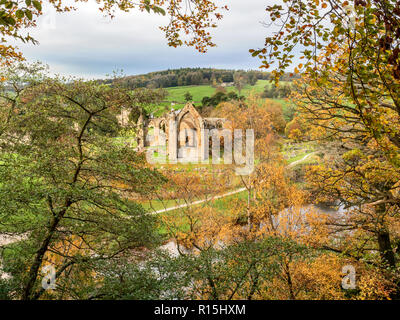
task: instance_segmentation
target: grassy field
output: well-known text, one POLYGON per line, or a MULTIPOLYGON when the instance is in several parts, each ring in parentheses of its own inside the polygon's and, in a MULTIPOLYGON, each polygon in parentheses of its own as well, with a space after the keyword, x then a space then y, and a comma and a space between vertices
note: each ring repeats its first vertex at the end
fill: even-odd
MULTIPOLYGON (((287 163, 290 164, 301 159, 308 154, 317 152, 317 145, 312 142, 300 142, 296 143, 290 142, 286 143, 282 146, 281 152, 282 156, 286 159, 287 163)), ((301 160, 301 164, 311 164, 318 163, 319 157, 315 154, 302 161, 301 160)))
MULTIPOLYGON (((168 92, 168 96, 166 97, 166 101, 155 106, 150 107, 149 111, 155 116, 160 116, 166 112, 170 110, 172 103, 175 110, 181 109, 186 103, 184 97, 185 93, 189 92, 193 97, 193 102, 198 105, 201 104, 201 100, 206 96, 211 97, 216 91, 216 89, 209 85, 200 85, 196 86, 187 86, 171 87, 164 89, 168 92)), ((254 86, 246 85, 241 91, 240 95, 247 97, 252 93, 260 93, 264 91, 265 86, 269 86, 273 84, 268 80, 258 80, 254 86)), ((272 99, 276 101, 281 104, 284 109, 289 107, 288 102, 284 99, 272 99)), ((238 90, 232 86, 230 87, 226 87, 227 92, 235 92, 239 94, 238 90)))
POLYGON ((195 102, 200 103, 203 97, 205 96, 209 96, 213 95, 216 89, 208 85, 201 85, 197 86, 185 86, 175 87, 165 88, 168 93, 167 100, 171 102, 180 103, 185 103, 185 101, 184 96, 186 92, 190 92, 192 94, 194 103, 195 102))
MULTIPOLYGON (((209 85, 200 85, 198 86, 189 86, 171 87, 166 89, 169 94, 167 98, 168 102, 185 103, 184 95, 188 91, 193 97, 193 101, 199 104, 204 96, 211 96, 215 93, 216 89, 209 85)), ((264 89, 264 87, 272 84, 267 80, 258 80, 254 86, 246 85, 241 91, 240 95, 248 96, 252 91, 256 93, 261 93, 264 89)), ((234 86, 230 87, 226 87, 227 92, 235 92, 239 94, 238 90, 234 86)))
POLYGON ((140 203, 144 209, 151 213, 152 212, 164 209, 168 209, 168 208, 180 205, 185 203, 186 202, 182 199, 176 199, 162 200, 154 199, 156 200, 151 200, 141 201, 140 203))
MULTIPOLYGON (((238 199, 245 200, 247 199, 247 191, 243 191, 236 194, 230 195, 223 198, 216 199, 211 201, 207 203, 204 203, 193 205, 194 208, 204 206, 206 205, 213 208, 221 214, 225 215, 229 215, 232 213, 228 210, 232 208, 233 201, 238 199)), ((158 231, 162 236, 168 232, 162 222, 163 216, 167 216, 172 217, 178 222, 182 218, 186 220, 183 213, 185 209, 179 209, 157 214, 159 220, 159 224, 158 231)), ((175 202, 168 207, 177 205, 176 200, 170 200, 175 202)), ((182 225, 183 229, 188 229, 189 225, 182 225)), ((177 201, 184 204, 184 202, 181 198, 177 201)), ((146 207, 146 205, 143 206, 146 207)))

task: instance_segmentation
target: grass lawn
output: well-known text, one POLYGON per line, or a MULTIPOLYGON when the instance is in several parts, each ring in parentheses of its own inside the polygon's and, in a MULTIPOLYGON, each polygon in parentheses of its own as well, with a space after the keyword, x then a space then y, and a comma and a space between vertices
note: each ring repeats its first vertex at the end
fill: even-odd
POLYGON ((135 138, 136 137, 132 137, 120 136, 119 137, 115 137, 113 138, 115 145, 122 146, 129 145, 133 148, 136 148, 137 146, 137 142, 135 138))
POLYGON ((232 201, 237 199, 246 200, 247 198, 247 190, 245 190, 238 193, 225 197, 217 199, 211 202, 211 206, 221 212, 226 212, 228 208, 229 209, 230 209, 232 205, 232 201))
MULTIPOLYGON (((283 156, 287 161, 288 164, 290 164, 301 159, 307 155, 316 151, 317 151, 317 145, 312 142, 300 142, 296 143, 290 142, 286 142, 282 147, 281 152, 283 156)), ((312 164, 320 162, 319 156, 315 154, 306 158, 301 164, 312 164)))
MULTIPOLYGON (((241 192, 211 201, 207 203, 206 202, 198 204, 191 206, 195 208, 200 207, 206 205, 210 206, 215 209, 221 214, 230 214, 229 210, 232 206, 233 200, 240 199, 244 200, 247 199, 247 190, 241 192)), ((178 209, 162 213, 160 213, 157 215, 159 218, 159 225, 158 232, 162 235, 168 234, 165 226, 162 222, 162 217, 167 216, 172 217, 178 221, 184 217, 182 209, 178 209)), ((183 230, 188 230, 190 225, 183 225, 183 230)), ((175 200, 170 200, 175 202, 172 206, 176 205, 176 204, 175 200)), ((183 204, 183 200, 179 200, 182 202, 183 204)))
POLYGON ((145 209, 149 212, 153 212, 153 210, 157 211, 160 210, 165 209, 183 204, 185 203, 183 199, 175 199, 163 200, 161 201, 157 199, 153 200, 140 202, 140 203, 144 209, 145 209))
MULTIPOLYGON (((216 89, 209 85, 201 85, 197 86, 184 86, 165 88, 169 94, 167 98, 168 102, 174 102, 178 104, 184 104, 185 102, 184 96, 186 92, 190 92, 193 97, 194 102, 200 103, 203 97, 207 96, 211 96, 215 93, 216 89)), ((253 91, 256 93, 261 93, 266 85, 270 85, 269 80, 258 80, 254 86, 246 85, 241 91, 241 95, 247 96, 253 91)), ((237 89, 234 86, 225 88, 229 92, 235 92, 239 94, 237 89)))
MULTIPOLYGON (((247 191, 244 191, 234 194, 221 198, 213 200, 209 202, 205 202, 193 205, 193 207, 205 205, 206 204, 210 206, 223 212, 232 204, 232 200, 237 199, 246 199, 247 195, 247 191)), ((178 199, 162 200, 154 199, 156 200, 144 201, 139 202, 144 208, 150 212, 154 210, 158 211, 159 210, 166 209, 180 205, 185 203, 184 199, 178 199)), ((181 209, 173 210, 164 213, 160 213, 160 215, 167 215, 179 212, 181 209)), ((194 201, 202 200, 203 199, 198 199, 194 201)), ((226 191, 227 194, 230 191, 226 191)))
POLYGON ((200 103, 203 97, 206 96, 210 96, 214 94, 216 89, 208 85, 201 85, 197 86, 184 86, 165 88, 168 93, 167 100, 171 102, 179 103, 183 103, 184 105, 185 101, 184 96, 186 92, 190 92, 193 97, 193 101, 199 103, 200 103))
MULTIPOLYGON (((188 86, 170 87, 164 89, 169 93, 165 101, 159 104, 149 107, 148 110, 151 113, 156 117, 160 116, 171 109, 171 104, 174 103, 173 108, 176 110, 183 108, 186 102, 184 97, 185 93, 189 92, 193 97, 193 102, 196 104, 201 104, 201 100, 206 96, 211 97, 216 91, 216 89, 209 85, 199 85, 195 86, 188 86)), ((260 93, 264 91, 265 86, 269 86, 272 85, 269 80, 258 80, 254 86, 247 85, 242 89, 240 94, 246 97, 250 95, 251 92, 260 93)), ((281 104, 285 114, 285 110, 290 107, 290 103, 284 99, 271 99, 281 104)), ((227 92, 235 92, 239 94, 237 88, 233 87, 226 87, 227 92)))
POLYGON ((306 155, 309 153, 305 152, 301 152, 301 153, 293 157, 288 159, 287 162, 290 164, 301 159, 306 155))

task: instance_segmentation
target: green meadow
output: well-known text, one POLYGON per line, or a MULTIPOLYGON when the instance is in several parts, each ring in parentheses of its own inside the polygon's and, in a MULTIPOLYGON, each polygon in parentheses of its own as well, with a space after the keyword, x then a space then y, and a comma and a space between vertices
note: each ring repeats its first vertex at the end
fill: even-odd
MULTIPOLYGON (((216 92, 216 88, 209 85, 200 85, 198 86, 186 86, 174 87, 166 88, 168 94, 167 100, 171 102, 181 103, 185 103, 184 95, 188 91, 193 97, 193 101, 199 103, 200 103, 203 97, 208 96, 212 96, 216 92)), ((240 94, 247 97, 252 91, 256 93, 260 93, 264 91, 265 86, 270 85, 269 80, 258 80, 254 86, 247 85, 242 89, 240 94)), ((239 94, 238 90, 235 87, 231 86, 226 88, 227 92, 235 92, 239 94)))
MULTIPOLYGON (((176 110, 180 109, 186 104, 184 95, 188 92, 192 95, 193 99, 192 99, 195 105, 200 105, 203 97, 207 96, 210 97, 216 92, 216 88, 209 85, 198 85, 196 86, 182 86, 165 88, 168 94, 164 102, 153 106, 149 107, 149 112, 151 112, 155 117, 160 116, 171 109, 172 107, 176 110)), ((258 80, 254 86, 247 85, 241 90, 240 95, 247 97, 252 93, 256 93, 258 94, 263 92, 266 86, 270 86, 273 84, 268 80, 258 80)), ((284 99, 272 99, 277 102, 278 102, 282 105, 283 109, 287 108, 290 104, 284 99)), ((235 92, 239 94, 238 90, 234 86, 230 86, 225 88, 228 92, 235 92)))

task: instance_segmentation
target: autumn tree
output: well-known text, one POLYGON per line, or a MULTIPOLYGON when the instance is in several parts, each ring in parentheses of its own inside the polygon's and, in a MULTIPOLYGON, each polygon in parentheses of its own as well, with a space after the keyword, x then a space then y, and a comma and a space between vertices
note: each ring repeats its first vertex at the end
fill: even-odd
MULTIPOLYGON (((277 158, 277 145, 276 147, 277 133, 274 127, 278 127, 282 125, 281 120, 285 121, 279 116, 279 112, 271 112, 273 108, 270 101, 262 101, 255 95, 250 95, 245 102, 229 102, 221 103, 215 110, 212 115, 225 118, 229 120, 228 127, 233 133, 235 129, 241 129, 244 133, 247 128, 253 130, 254 134, 254 157, 255 161, 264 162, 272 161, 277 158)), ((250 182, 252 173, 248 175, 239 176, 243 185, 247 189, 248 195, 248 207, 250 204, 250 200, 253 186, 250 182)), ((247 209, 248 221, 250 224, 251 218, 249 209, 247 209)), ((245 138, 243 142, 242 150, 245 150, 245 138)))
POLYGON ((274 74, 278 77, 294 58, 293 51, 295 46, 304 46, 303 57, 306 61, 295 69, 303 69, 306 75, 306 81, 310 81, 310 89, 302 92, 307 95, 313 95, 313 90, 319 90, 316 95, 325 97, 325 100, 310 96, 310 105, 314 106, 314 117, 327 120, 331 118, 335 120, 331 122, 325 121, 325 128, 333 134, 338 133, 346 134, 359 133, 365 140, 374 139, 391 163, 397 167, 399 154, 398 129, 399 110, 397 92, 399 88, 398 60, 399 42, 398 25, 399 3, 395 1, 355 1, 353 6, 347 1, 293 1, 285 0, 282 5, 275 5, 267 8, 272 23, 279 21, 283 23, 279 32, 266 38, 265 47, 258 50, 253 50, 253 55, 265 59, 262 66, 267 67, 274 62, 279 62, 274 74))
MULTIPOLYGON (((145 193, 154 188, 163 180, 162 176, 147 166, 143 155, 137 154, 132 148, 115 143, 113 132, 118 132, 119 124, 116 117, 125 106, 135 105, 138 101, 134 94, 121 89, 77 80, 66 82, 59 79, 46 78, 32 86, 27 86, 14 97, 13 115, 4 129, 1 140, 0 193, 1 208, 0 212, 1 232, 20 237, 19 241, 2 248, 3 269, 12 275, 12 288, 10 292, 14 298, 37 299, 43 296, 59 298, 73 297, 86 298, 85 285, 96 281, 96 263, 122 257, 128 252, 158 243, 154 218, 146 214, 143 208, 131 199, 133 194, 145 193), (41 285, 41 271, 46 264, 55 267, 57 283, 55 290, 45 292, 41 285)), ((2 99, 6 111, 9 105, 8 99, 2 99)))
POLYGON ((222 117, 228 120, 228 127, 232 132, 236 129, 246 130, 251 128, 254 132, 255 140, 255 149, 256 157, 263 161, 267 158, 272 155, 271 151, 274 150, 274 143, 277 139, 275 128, 281 128, 284 121, 279 110, 274 110, 280 108, 276 104, 268 100, 260 100, 257 95, 252 94, 247 98, 245 102, 240 101, 222 102, 213 112, 211 116, 222 117))
POLYGON ((399 84, 399 1, 355 1, 351 4, 347 1, 285 1, 267 8, 272 22, 282 22, 278 32, 266 38, 265 47, 251 52, 263 59, 264 68, 277 61, 276 79, 293 62, 295 46, 301 46, 304 62, 295 67, 295 72, 303 71, 304 78, 299 87, 299 94, 295 96, 303 115, 310 123, 314 137, 328 143, 327 155, 333 161, 313 168, 310 178, 315 188, 329 200, 338 199, 348 210, 348 214, 339 221, 334 222, 339 229, 346 230, 351 249, 335 248, 356 256, 369 256, 383 267, 387 266, 394 271, 397 267, 396 246, 398 235, 397 220, 399 209, 398 187, 399 175, 399 139, 400 118, 398 96, 399 84), (381 253, 379 257, 369 254, 377 250, 381 253))
POLYGON ((235 88, 238 90, 239 96, 241 93, 241 91, 248 82, 248 80, 247 76, 243 73, 239 71, 237 72, 235 72, 233 76, 234 84, 235 88))
POLYGON ((310 124, 304 119, 302 114, 294 116, 294 117, 291 121, 286 124, 285 129, 285 133, 286 137, 295 141, 297 141, 306 140, 308 136, 310 124))
POLYGON ((211 190, 215 189, 215 184, 224 181, 217 178, 207 182, 202 178, 203 185, 191 174, 185 178, 176 176, 174 180, 180 190, 179 195, 184 199, 182 207, 163 214, 162 223, 168 235, 175 242, 177 252, 161 264, 159 269, 163 279, 167 277, 165 273, 178 274, 185 284, 185 297, 191 299, 258 299, 262 297, 262 293, 273 284, 273 279, 281 275, 281 260, 284 254, 291 254, 295 256, 302 256, 303 248, 288 238, 283 238, 265 234, 255 239, 249 236, 246 226, 237 223, 236 215, 237 209, 240 213, 244 207, 240 205, 241 201, 229 200, 230 205, 224 210, 220 210, 215 198, 215 190, 208 195, 203 194, 203 203, 193 203, 196 196, 201 189, 211 190))
POLYGON ((231 181, 232 171, 230 168, 225 168, 217 167, 215 170, 194 172, 189 169, 184 171, 180 169, 177 173, 172 169, 164 170, 164 175, 168 176, 170 180, 166 183, 162 194, 150 194, 157 200, 166 205, 165 200, 174 199, 177 208, 174 214, 166 214, 161 216, 162 223, 166 229, 170 239, 174 239, 178 248, 195 248, 199 250, 207 249, 211 246, 215 245, 218 241, 227 236, 227 232, 230 224, 230 220, 213 208, 212 204, 217 196, 236 187, 231 181), (196 205, 199 200, 201 202, 196 205))

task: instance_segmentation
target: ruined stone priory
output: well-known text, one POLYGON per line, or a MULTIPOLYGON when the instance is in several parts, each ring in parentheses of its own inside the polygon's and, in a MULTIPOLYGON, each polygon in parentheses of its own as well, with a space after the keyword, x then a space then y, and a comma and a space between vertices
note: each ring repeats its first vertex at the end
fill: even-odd
POLYGON ((172 110, 161 117, 145 119, 141 116, 138 121, 140 135, 139 140, 139 150, 149 146, 155 146, 166 145, 165 151, 170 161, 180 161, 182 158, 188 161, 193 160, 204 160, 208 159, 210 145, 212 142, 212 135, 218 134, 227 126, 227 121, 222 118, 203 118, 193 105, 192 103, 188 103, 180 110, 172 110), (151 142, 145 137, 152 136, 151 142))

